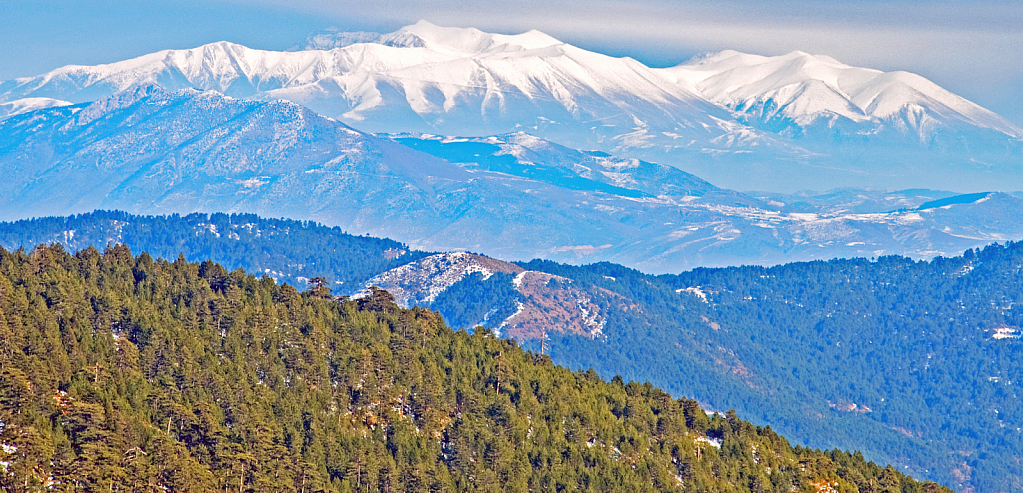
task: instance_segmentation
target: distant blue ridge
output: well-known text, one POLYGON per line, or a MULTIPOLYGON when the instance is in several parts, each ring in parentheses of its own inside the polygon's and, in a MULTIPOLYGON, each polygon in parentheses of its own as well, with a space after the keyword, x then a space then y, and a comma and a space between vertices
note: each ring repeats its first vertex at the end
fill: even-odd
MULTIPOLYGON (((541 164, 523 165, 513 156, 506 154, 498 154, 502 149, 497 145, 479 142, 444 142, 414 138, 393 138, 394 141, 416 150, 427 153, 453 163, 476 163, 480 169, 513 175, 540 181, 572 190, 593 191, 632 198, 653 197, 649 193, 615 186, 588 179, 577 175, 571 171, 554 166, 546 166, 541 164)), ((605 153, 599 154, 603 156, 611 156, 605 153)))
POLYGON ((923 203, 916 210, 922 210, 942 207, 944 206, 958 204, 967 204, 975 202, 988 196, 992 192, 978 192, 980 193, 975 193, 952 196, 923 203))

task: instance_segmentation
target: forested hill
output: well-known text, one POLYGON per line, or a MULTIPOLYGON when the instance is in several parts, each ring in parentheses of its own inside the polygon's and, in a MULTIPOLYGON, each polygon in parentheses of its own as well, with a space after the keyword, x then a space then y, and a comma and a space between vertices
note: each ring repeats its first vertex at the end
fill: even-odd
MULTIPOLYGON (((505 322, 515 314, 548 324, 553 361, 571 368, 594 368, 600 376, 649 381, 673 395, 690 397, 718 411, 732 408, 759 425, 770 425, 796 443, 821 448, 860 449, 869 460, 895 464, 901 471, 960 489, 988 493, 1023 491, 1023 405, 1016 387, 1022 381, 1023 335, 1023 242, 972 250, 962 256, 922 262, 896 256, 797 263, 767 268, 754 266, 694 270, 675 275, 652 276, 608 262, 578 267, 545 261, 520 263, 520 268, 561 276, 560 282, 545 282, 543 291, 511 274, 460 273, 427 304, 452 325, 469 328, 482 321, 504 334, 515 333, 505 322), (600 337, 564 334, 572 311, 589 311, 601 330, 600 337)), ((414 269, 426 255, 394 241, 349 235, 314 223, 225 214, 147 217, 115 212, 99 212, 78 216, 0 223, 0 245, 13 249, 57 241, 74 250, 121 241, 159 256, 197 261, 210 257, 230 268, 265 274, 304 289, 306 278, 326 276, 335 294, 350 294, 385 269, 414 269)), ((539 342, 523 337, 518 342, 539 352, 539 342)), ((448 276, 423 271, 423 276, 448 276)))
POLYGON ((677 400, 648 384, 606 382, 591 372, 571 372, 480 329, 472 335, 448 329, 436 313, 422 309, 400 310, 385 291, 357 301, 338 301, 319 288, 304 292, 213 263, 157 260, 144 253, 136 257, 124 246, 83 250, 71 255, 59 246, 12 252, 0 248, 0 370, 2 486, 6 491, 589 491, 914 492, 947 490, 932 483, 921 484, 890 468, 867 463, 859 454, 793 448, 772 431, 739 420, 734 414, 707 416, 693 400, 677 400))
POLYGON ((1023 381, 1023 311, 1023 241, 968 251, 962 256, 921 261, 895 256, 796 263, 767 268, 754 266, 694 270, 675 275, 651 276, 609 263, 575 267, 538 260, 521 266, 571 278, 580 290, 614 293, 594 300, 608 317, 606 342, 573 336, 555 337, 551 354, 561 364, 619 373, 628 378, 649 380, 676 395, 690 396, 716 409, 735 408, 750 420, 770 424, 794 441, 819 447, 843 446, 859 449, 875 460, 899 464, 905 471, 963 489, 981 492, 1023 492, 1023 402, 1018 387, 1023 381))
POLYGON ((190 261, 214 259, 232 268, 242 268, 249 272, 262 273, 279 280, 302 286, 307 278, 324 276, 337 291, 344 291, 384 271, 421 258, 424 254, 393 240, 351 235, 336 227, 328 227, 309 221, 262 218, 253 214, 194 213, 186 215, 140 216, 118 211, 96 211, 91 213, 62 217, 48 217, 0 223, 0 246, 13 250, 22 247, 30 249, 39 244, 60 243, 72 251, 94 246, 101 249, 111 243, 121 243, 136 251, 146 251, 152 255, 173 259, 180 254, 190 261))

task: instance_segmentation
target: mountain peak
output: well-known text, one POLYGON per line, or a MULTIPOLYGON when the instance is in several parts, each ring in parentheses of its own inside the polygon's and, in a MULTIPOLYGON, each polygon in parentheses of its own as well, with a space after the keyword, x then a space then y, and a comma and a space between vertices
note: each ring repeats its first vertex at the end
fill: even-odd
MULTIPOLYGON (((478 136, 523 131, 567 147, 591 149, 680 166, 724 187, 751 187, 748 176, 720 163, 752 152, 787 169, 794 158, 801 163, 828 161, 830 169, 860 169, 868 160, 853 158, 846 150, 850 145, 890 157, 907 155, 904 150, 934 150, 963 163, 1006 159, 1016 164, 1022 130, 1002 118, 916 75, 848 66, 828 57, 797 51, 778 56, 754 55, 731 50, 702 56, 670 69, 652 68, 629 58, 616 58, 567 45, 537 30, 514 35, 489 33, 473 28, 442 27, 423 20, 388 34, 327 32, 310 38, 310 50, 283 52, 251 49, 224 41, 187 50, 167 50, 107 65, 65 67, 34 77, 0 82, 0 104, 28 98, 46 98, 79 104, 93 101, 135 85, 159 84, 170 90, 189 88, 218 91, 236 98, 292 101, 371 133, 415 132, 444 135, 478 136)), ((778 180, 786 190, 789 180, 766 170, 762 180, 778 180)), ((906 157, 907 162, 925 163, 933 158, 906 157)))
POLYGON ((817 119, 829 120, 836 115, 854 121, 877 125, 895 121, 890 126, 906 133, 915 133, 926 142, 937 127, 950 128, 961 124, 993 130, 1011 137, 1018 137, 1022 131, 1000 116, 944 89, 924 77, 907 72, 884 72, 880 70, 850 66, 827 56, 795 51, 780 56, 764 56, 726 50, 722 52, 700 55, 676 67, 665 69, 679 83, 694 88, 696 92, 714 102, 747 114, 749 119, 770 123, 782 117, 804 127, 817 119), (931 115, 925 119, 906 114, 924 110, 931 115))
POLYGON ((391 33, 385 34, 370 32, 347 32, 333 28, 308 36, 305 50, 327 50, 347 47, 356 44, 371 43, 400 48, 424 48, 445 54, 470 56, 491 52, 522 51, 535 50, 564 43, 540 31, 532 30, 519 34, 511 35, 488 33, 475 28, 442 27, 425 20, 421 20, 414 24, 403 27, 391 33))
POLYGON ((509 51, 532 50, 544 48, 562 43, 558 40, 535 29, 522 34, 508 35, 487 33, 474 28, 441 27, 424 20, 421 20, 415 24, 405 27, 389 36, 405 33, 413 34, 424 41, 427 47, 438 51, 455 50, 469 54, 482 53, 492 51, 509 51))

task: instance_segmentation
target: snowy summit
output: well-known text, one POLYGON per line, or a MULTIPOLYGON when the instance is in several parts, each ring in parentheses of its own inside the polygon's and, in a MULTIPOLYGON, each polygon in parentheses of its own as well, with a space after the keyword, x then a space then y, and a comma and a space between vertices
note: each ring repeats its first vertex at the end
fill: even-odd
POLYGON ((310 36, 303 50, 284 52, 258 50, 224 41, 185 50, 167 50, 115 63, 93 66, 66 66, 38 76, 0 82, 0 104, 9 116, 39 106, 93 101, 134 86, 159 85, 167 89, 214 90, 233 97, 266 101, 289 100, 366 132, 482 136, 524 132, 576 149, 590 149, 677 166, 728 188, 789 190, 841 186, 864 186, 999 189, 1006 185, 1004 170, 1019 164, 1023 131, 1001 117, 914 74, 852 67, 825 56, 796 52, 774 58, 729 51, 699 57, 669 69, 652 68, 630 58, 617 58, 577 48, 536 30, 514 35, 488 33, 472 28, 441 27, 422 21, 387 34, 331 31, 310 36), (969 178, 940 181, 957 173, 969 178))

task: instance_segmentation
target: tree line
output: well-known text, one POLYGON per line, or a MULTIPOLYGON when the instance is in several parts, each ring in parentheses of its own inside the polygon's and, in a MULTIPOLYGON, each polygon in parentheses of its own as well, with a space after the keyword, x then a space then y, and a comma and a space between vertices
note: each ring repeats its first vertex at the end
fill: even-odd
POLYGON ((319 285, 305 291, 210 262, 155 259, 145 252, 136 256, 123 245, 69 252, 55 245, 0 252, 0 486, 6 491, 385 491, 505 491, 914 492, 949 491, 864 460, 862 454, 794 447, 770 429, 743 421, 733 412, 708 416, 693 399, 677 399, 649 384, 602 379, 593 371, 570 371, 482 328, 470 333, 449 329, 437 313, 424 309, 399 309, 385 290, 358 300, 337 299, 319 285))

